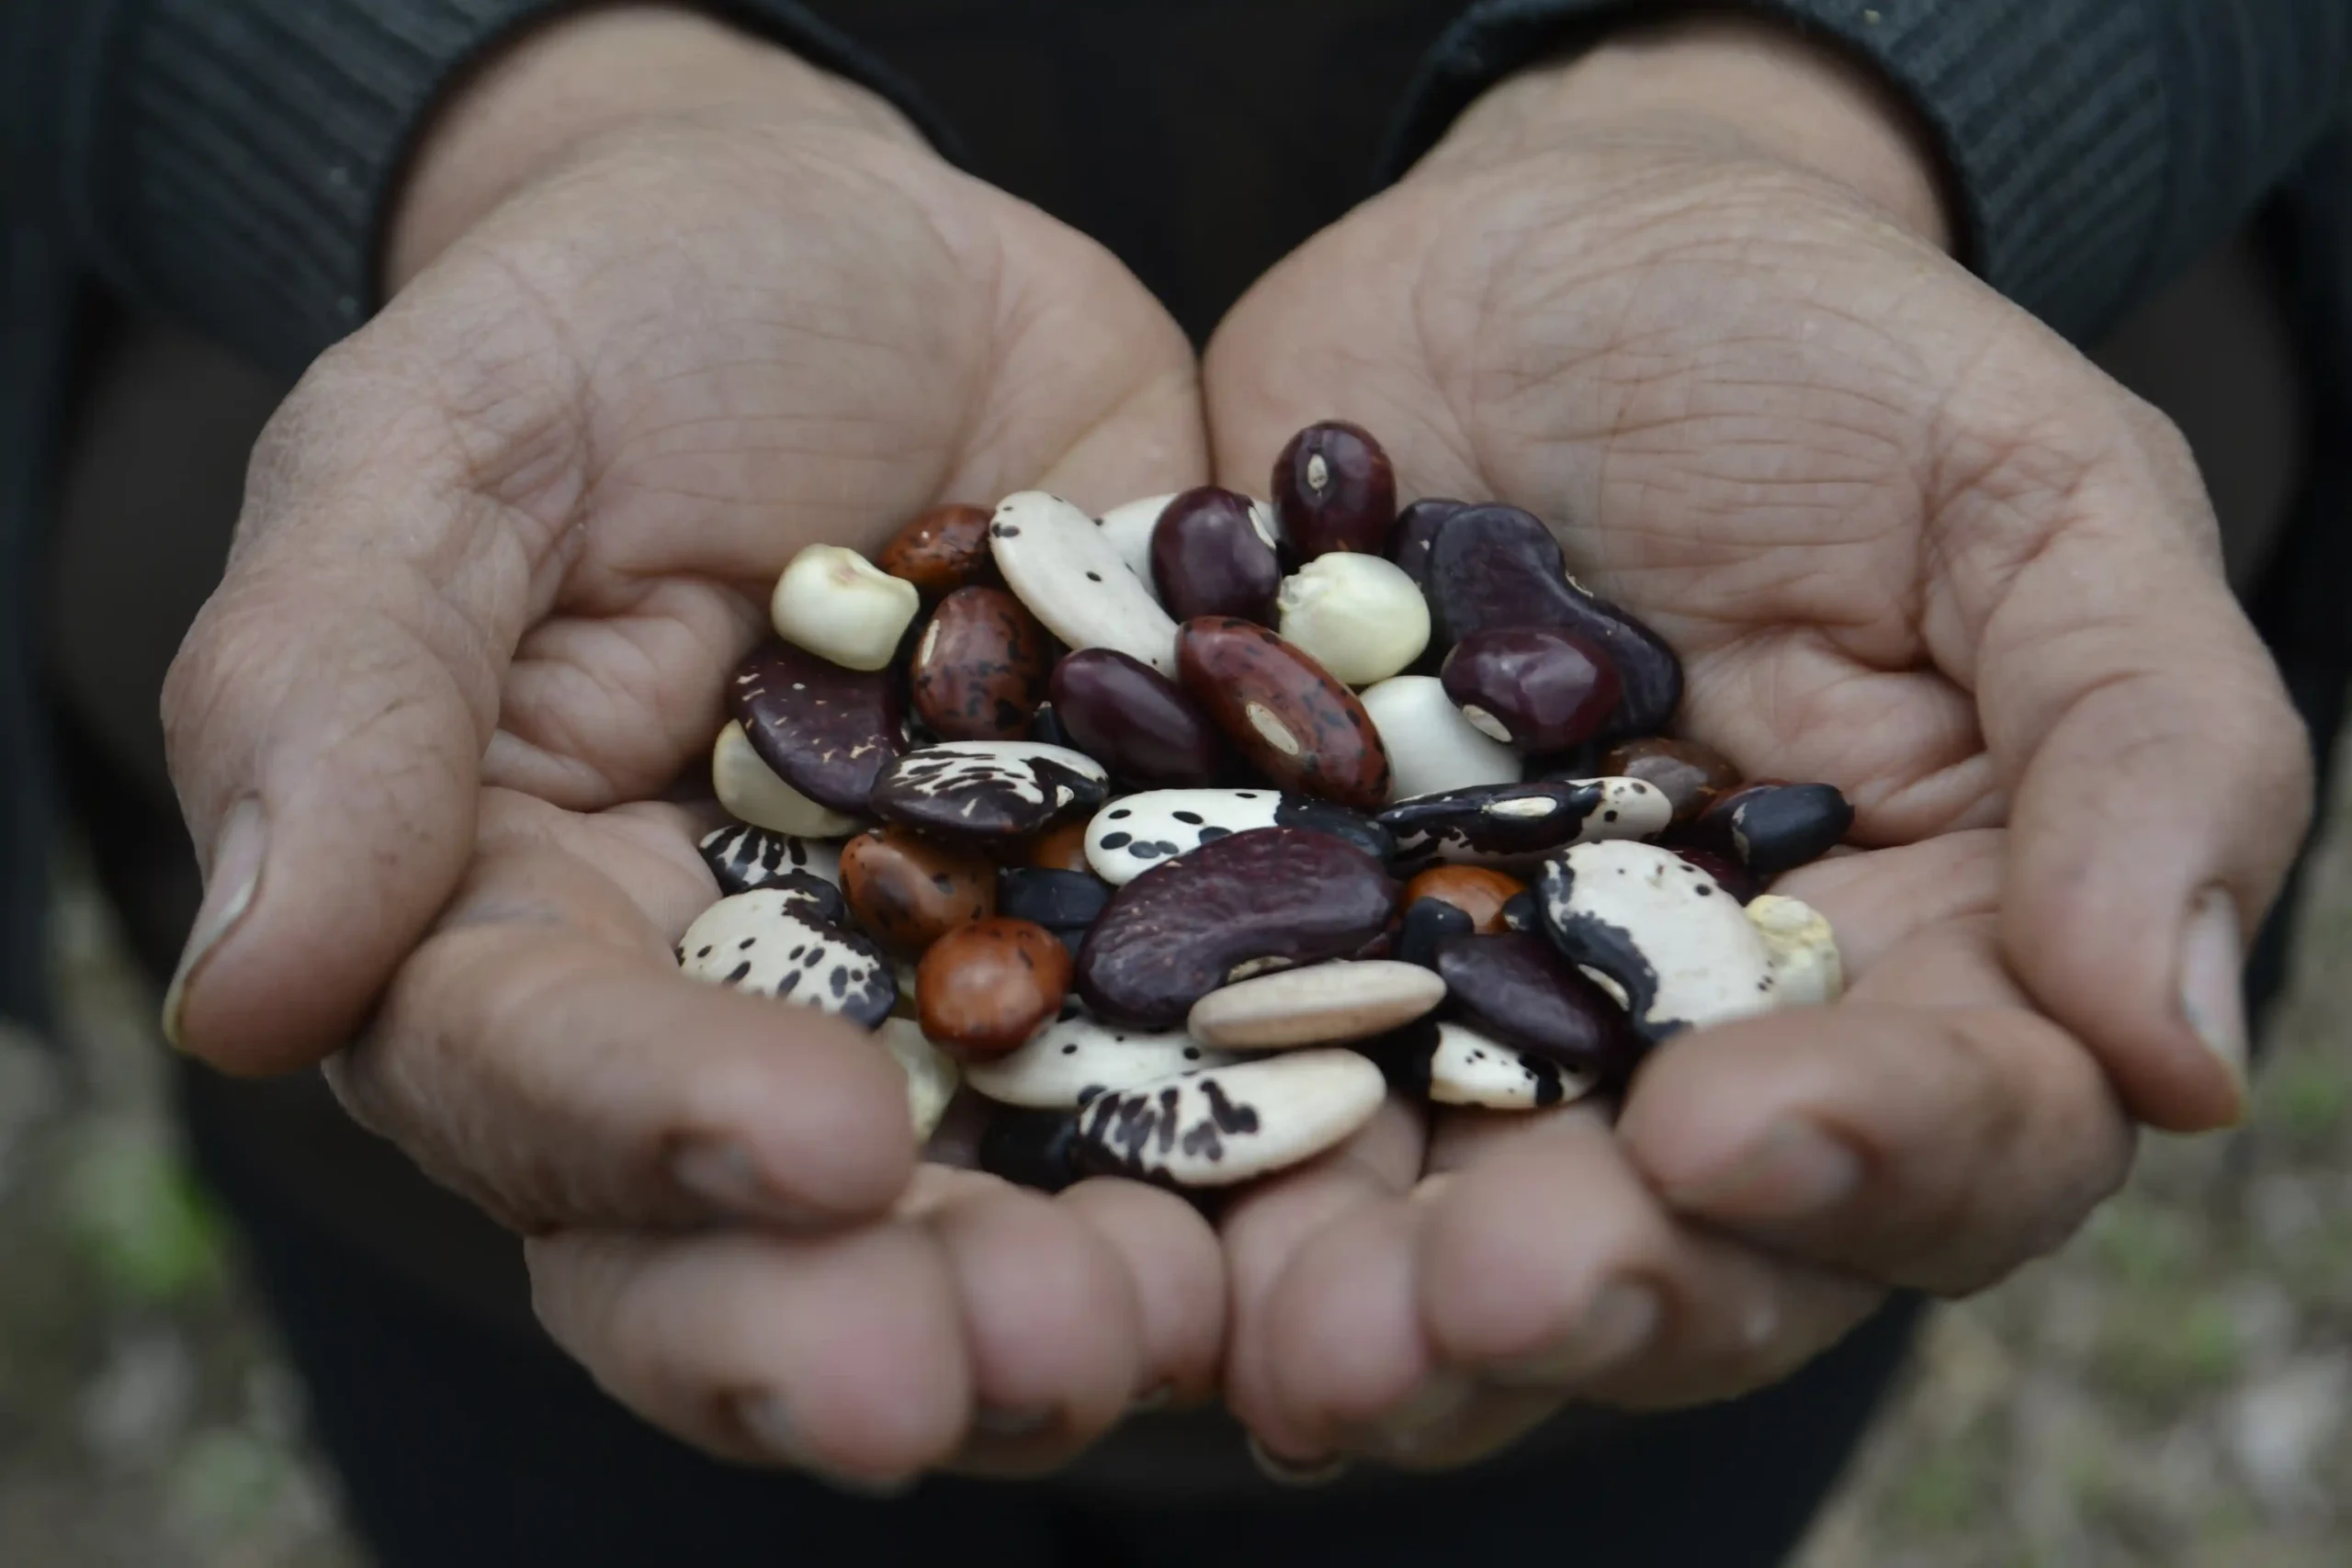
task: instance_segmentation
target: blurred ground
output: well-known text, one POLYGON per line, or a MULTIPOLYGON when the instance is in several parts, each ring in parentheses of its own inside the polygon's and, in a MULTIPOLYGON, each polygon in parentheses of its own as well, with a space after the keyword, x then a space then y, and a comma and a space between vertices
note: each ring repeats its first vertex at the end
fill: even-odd
MULTIPOLYGON (((1940 1313, 1894 1409, 1818 1529, 1799 1568, 2343 1568, 2352 1551, 2352 789, 2344 790, 2305 895, 2296 985, 2267 1025, 2271 1049, 2254 1125, 2226 1141, 2150 1144, 2136 1179, 2064 1253, 1984 1297, 1940 1313)), ((72 1077, 0 1035, 0 1564, 28 1568, 356 1568, 361 1559, 337 1534, 331 1486, 301 1449, 300 1400, 235 1280, 232 1252, 178 1175, 159 1104, 152 1002, 116 953, 105 912, 78 881, 65 890, 58 932, 75 1055, 72 1077)))

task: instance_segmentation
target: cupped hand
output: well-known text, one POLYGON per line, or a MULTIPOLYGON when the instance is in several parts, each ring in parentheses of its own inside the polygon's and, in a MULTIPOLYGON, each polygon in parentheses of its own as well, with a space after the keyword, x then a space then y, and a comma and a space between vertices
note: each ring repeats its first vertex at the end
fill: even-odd
POLYGON ((1181 1201, 1124 1184, 1093 1184, 1050 1201, 968 1172, 916 1171, 903 1080, 875 1044, 832 1020, 681 978, 670 945, 717 891, 693 844, 703 778, 729 669, 763 634, 766 592, 789 557, 816 540, 871 547, 924 506, 1044 485, 1097 505, 1195 483, 1206 470, 1192 354, 1165 312, 1097 245, 944 164, 875 99, 684 12, 621 10, 559 24, 485 78, 426 151, 390 244, 396 297, 305 377, 259 444, 228 574, 186 642, 164 697, 173 773, 208 873, 208 897, 165 1014, 181 1046, 230 1071, 277 1072, 323 1059, 346 1106, 439 1178, 526 1235, 543 1320, 618 1397, 695 1443, 870 1480, 897 1478, 962 1453, 986 1463, 1049 1463, 1161 1384, 1190 1390, 1214 1378, 1223 1292, 1214 1236, 1181 1201))
POLYGON ((1657 627, 1684 655, 1689 688, 1679 728, 1727 751, 1749 776, 1832 781, 1853 800, 1862 847, 1785 879, 1837 925, 1854 983, 1846 1000, 1673 1040, 1635 1077, 1617 1122, 1579 1107, 1534 1117, 1391 1112, 1347 1149, 1245 1200, 1225 1224, 1234 1296, 1227 1397, 1267 1450, 1299 1462, 1346 1452, 1448 1465, 1487 1452, 1575 1396, 1642 1406, 1720 1399, 1778 1379, 1845 1333, 1890 1286, 1960 1294, 2057 1244, 2126 1171, 2134 1120, 2187 1131, 2233 1123, 2245 1106, 2241 945, 2278 891, 2310 811, 2307 746, 2273 667, 2223 585, 2213 523, 2191 460, 2167 423, 1942 254, 1934 182, 1900 126, 1844 69, 1746 24, 1709 24, 1521 76, 1483 99, 1410 175, 1287 259, 1222 324, 1204 367, 1214 451, 1223 483, 1258 488, 1286 434, 1314 418, 1351 418, 1381 435, 1402 495, 1513 502, 1552 521, 1580 579, 1657 627))

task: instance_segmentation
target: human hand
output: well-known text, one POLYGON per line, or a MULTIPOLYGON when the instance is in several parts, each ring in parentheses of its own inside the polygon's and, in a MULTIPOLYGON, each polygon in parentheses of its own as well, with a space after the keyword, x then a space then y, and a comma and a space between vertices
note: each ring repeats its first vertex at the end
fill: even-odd
POLYGON ((683 795, 698 790, 730 668, 762 634, 768 587, 799 547, 821 539, 870 547, 924 506, 1045 484, 1099 505, 1197 482, 1205 468, 1190 348, 1148 295, 1092 243, 945 165, 876 99, 687 12, 607 9, 548 27, 480 75, 432 130, 388 238, 392 302, 305 377, 259 445, 228 575, 187 640, 164 698, 173 773, 208 874, 208 897, 165 1016, 183 1047, 232 1072, 278 1072, 324 1058, 345 1104, 436 1176, 526 1235, 543 1320, 618 1397, 691 1440, 736 1457, 786 1457, 854 1478, 892 1479, 959 1453, 975 1427, 1026 1430, 965 1454, 984 1463, 1049 1463, 1160 1383, 1189 1389, 1212 1378, 1223 1303, 1215 1238, 1183 1203, 1126 1184, 1095 1184, 1052 1201, 970 1173, 915 1172, 903 1079, 874 1044, 839 1022, 681 977, 669 947, 715 893, 683 795))
POLYGON ((1286 433, 1316 418, 1350 418, 1381 433, 1404 494, 1504 500, 1555 520, 1579 576, 1664 633, 1687 661, 1681 727, 1758 775, 1835 782, 1858 807, 1855 853, 1785 879, 1833 919, 1853 979, 1846 1000, 1678 1038, 1644 1066, 1614 1126, 1577 1108, 1534 1118, 1391 1112, 1343 1151, 1243 1201, 1225 1223, 1234 1299, 1227 1397, 1267 1449, 1303 1462, 1339 1451, 1442 1466, 1487 1453, 1574 1396, 1637 1406, 1724 1398, 1776 1380, 1837 1338, 1891 1286, 1961 1294, 2058 1243, 2127 1170, 2133 1119, 2184 1131, 2233 1123, 2245 1101, 2241 942, 2276 895, 2311 808, 2306 744, 2273 667, 2224 588, 2211 518, 2188 453, 2165 422, 1951 261, 1931 165, 1898 114, 1843 65, 1758 24, 1709 20, 1627 39, 1495 88, 1400 185, 1317 237, 1261 282, 1221 327, 1204 367, 1216 465, 1227 484, 1256 486, 1286 433))

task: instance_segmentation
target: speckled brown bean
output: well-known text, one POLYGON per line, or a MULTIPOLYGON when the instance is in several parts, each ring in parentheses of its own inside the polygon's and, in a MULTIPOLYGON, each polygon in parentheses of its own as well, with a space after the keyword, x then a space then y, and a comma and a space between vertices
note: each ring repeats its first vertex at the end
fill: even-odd
POLYGON ((1099 761, 1122 782, 1145 788, 1208 786, 1231 772, 1232 756, 1217 728, 1186 692, 1141 661, 1112 649, 1094 648, 1073 651, 1059 660, 1050 676, 1053 705, 1072 746, 1099 761))
POLYGON ((1272 469, 1272 492, 1287 541, 1300 562, 1336 551, 1382 555, 1396 517, 1396 483, 1389 458, 1369 433, 1350 423, 1332 421, 1309 425, 1295 434, 1279 454, 1272 469))
POLYGON ((1167 504, 1153 530, 1150 551, 1152 575, 1165 608, 1179 622, 1203 615, 1230 615, 1273 626, 1283 573, 1274 541, 1261 534, 1249 498, 1217 487, 1202 487, 1182 493, 1167 504))
POLYGON ((1653 737, 1623 742, 1607 751, 1587 776, 1617 776, 1637 778, 1655 785, 1668 797, 1676 825, 1688 824, 1712 805, 1720 795, 1739 785, 1739 770, 1721 753, 1699 741, 1666 737, 1653 737))
POLYGON ((963 504, 945 504, 924 513, 904 526, 876 556, 876 564, 885 572, 914 584, 926 603, 933 603, 966 586, 996 584, 999 580, 989 545, 988 529, 992 513, 987 509, 963 504))
POLYGON ((1073 963, 1068 948, 1047 930, 1027 921, 996 918, 956 929, 930 946, 917 969, 917 990, 923 1033, 948 1054, 967 1061, 987 1060, 1011 1053, 1057 1013, 1069 987, 1073 963))
POLYGON ((862 815, 876 781, 904 747, 904 714, 899 678, 894 671, 859 671, 843 669, 778 639, 756 648, 738 667, 729 690, 729 708, 763 761, 796 790, 834 811, 862 815))
POLYGON ((1407 885, 1404 898, 1408 909, 1419 899, 1430 898, 1451 905, 1471 918, 1476 934, 1496 934, 1509 930, 1501 911, 1510 899, 1527 890, 1524 883, 1498 871, 1478 866, 1455 865, 1434 867, 1415 876, 1407 885))
POLYGON ((908 668, 915 711, 935 734, 946 739, 1011 739, 1022 738, 1044 696, 1051 662, 1049 636, 1015 597, 999 589, 968 587, 956 590, 940 603, 917 641, 908 668))
POLYGON ((1064 824, 1029 840, 1023 847, 1020 857, 1022 863, 1034 868, 1091 873, 1085 852, 1088 821, 1082 819, 1064 824))
POLYGON ((1335 801, 1367 812, 1380 809, 1391 789, 1391 769, 1385 750, 1359 698, 1310 659, 1262 627, 1233 618, 1204 617, 1180 626, 1177 646, 1180 680, 1245 757, 1283 790, 1335 801))
POLYGON ((948 847, 896 826, 860 834, 846 842, 842 850, 841 876, 849 905, 863 927, 898 953, 919 954, 950 931, 989 917, 994 910, 995 869, 985 857, 948 847))
POLYGON ((1138 875, 1120 888, 1094 923, 1080 953, 1078 987, 1093 1016, 1112 1023, 1153 1031, 1181 1027, 1193 1004, 1210 990, 1258 973, 1354 954, 1388 930, 1401 890, 1377 860, 1342 839, 1306 829, 1279 827, 1247 830, 1212 840, 1138 875))

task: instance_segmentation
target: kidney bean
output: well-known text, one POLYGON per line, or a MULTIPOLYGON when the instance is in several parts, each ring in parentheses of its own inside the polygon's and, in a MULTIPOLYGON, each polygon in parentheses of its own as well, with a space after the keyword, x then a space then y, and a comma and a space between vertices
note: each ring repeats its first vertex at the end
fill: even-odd
POLYGON ((1024 919, 1057 931, 1088 929, 1102 911, 1113 891, 1109 885, 1089 872, 1008 866, 997 874, 996 910, 1007 918, 1024 919))
POLYGON ((1401 961, 1434 968, 1437 946, 1451 937, 1473 935, 1478 927, 1470 915, 1453 902, 1431 897, 1412 897, 1408 893, 1394 950, 1395 956, 1401 961))
POLYGON ((1022 739, 1045 694, 1049 668, 1047 634, 1015 597, 1001 589, 967 586, 941 600, 913 650, 908 670, 914 710, 936 735, 950 740, 1022 739))
POLYGON ((1368 432, 1350 423, 1332 421, 1309 425, 1295 434, 1279 454, 1272 470, 1272 492, 1287 541, 1302 562, 1338 550, 1381 555, 1396 515, 1395 478, 1388 457, 1368 432))
POLYGON ((1597 773, 1638 778, 1657 786, 1668 797, 1676 825, 1690 823, 1722 794, 1739 785, 1740 775, 1735 765, 1720 752, 1698 741, 1667 737, 1650 737, 1622 742, 1602 755, 1593 772, 1597 773))
POLYGON ((1679 660, 1665 642, 1625 610, 1588 592, 1568 576, 1558 543, 1541 520, 1515 507, 1491 505, 1466 508, 1445 523, 1432 547, 1426 587, 1432 613, 1434 646, 1450 646, 1475 632, 1495 627, 1549 626, 1578 632, 1606 649, 1620 675, 1623 697, 1607 734, 1649 735, 1664 728, 1681 701, 1682 675, 1679 660))
POLYGON ((1203 615, 1228 615, 1272 626, 1283 575, 1272 523, 1250 498, 1213 485, 1184 491, 1170 502, 1158 519, 1150 542, 1151 578, 1169 614, 1179 622, 1203 615))
POLYGON ((900 529, 877 553, 875 562, 883 571, 914 584, 925 603, 935 603, 962 587, 995 585, 1000 582, 989 547, 988 526, 992 513, 987 508, 946 503, 922 513, 900 529))
POLYGON ((1821 857, 1844 840, 1853 822, 1853 807, 1835 786, 1821 783, 1790 784, 1769 781, 1750 784, 1718 797, 1689 828, 1690 845, 1733 857, 1757 877, 1766 881, 1821 857))
POLYGON ((1401 891, 1378 861, 1342 840, 1306 829, 1271 827, 1216 839, 1135 878, 1116 892, 1090 932, 1079 956, 1077 985, 1091 1011, 1107 1021, 1154 1030, 1177 1028, 1202 994, 1250 974, 1353 954, 1386 928, 1401 891))
POLYGON ((1731 855, 1686 845, 1674 847, 1674 851, 1682 860, 1706 873, 1730 896, 1744 906, 1750 903, 1763 892, 1764 883, 1731 855))
POLYGON ((897 952, 918 955, 952 930, 989 917, 995 908, 995 868, 985 857, 933 840, 901 828, 885 827, 852 838, 842 849, 841 874, 847 900, 862 926, 897 952))
POLYGON ((1119 779, 1144 787, 1211 785, 1232 771, 1235 761, 1220 732, 1189 694, 1144 663, 1114 649, 1096 648, 1069 653, 1053 670, 1050 687, 1054 708, 1073 746, 1100 761, 1119 779))
POLYGON ((1399 514, 1389 541, 1388 557, 1418 585, 1427 585, 1430 550, 1439 531, 1456 513, 1467 509, 1468 503, 1455 500, 1432 498, 1413 502, 1399 514))
POLYGON ((1589 638, 1554 626, 1493 627, 1460 638, 1445 659, 1440 675, 1446 693, 1475 728, 1526 754, 1550 752, 1577 744, 1600 730, 1613 713, 1621 694, 1620 677, 1609 654, 1589 638))
POLYGON ((852 671, 778 639, 756 648, 738 668, 729 687, 729 707, 761 758, 791 787, 821 805, 847 814, 863 814, 876 780, 902 750, 904 712, 899 682, 892 671, 852 671))
POLYGON ((918 967, 917 998, 923 1032, 948 1054, 965 1061, 984 1060, 1009 1054, 1059 1011, 1069 987, 1073 964, 1068 950, 1050 931, 1031 922, 998 917, 958 928, 931 945, 918 967))
POLYGON ((1449 987, 1451 1010, 1489 1037, 1582 1073, 1616 1080, 1629 1072, 1641 1049, 1622 1008, 1539 934, 1506 932, 1498 935, 1457 937, 1438 944, 1435 967, 1449 987))
POLYGON ((1180 680, 1245 757, 1282 788, 1370 811, 1378 809, 1390 793, 1391 773, 1385 749, 1359 698, 1309 659, 1261 626, 1238 619, 1204 617, 1180 626, 1176 643, 1180 680))

